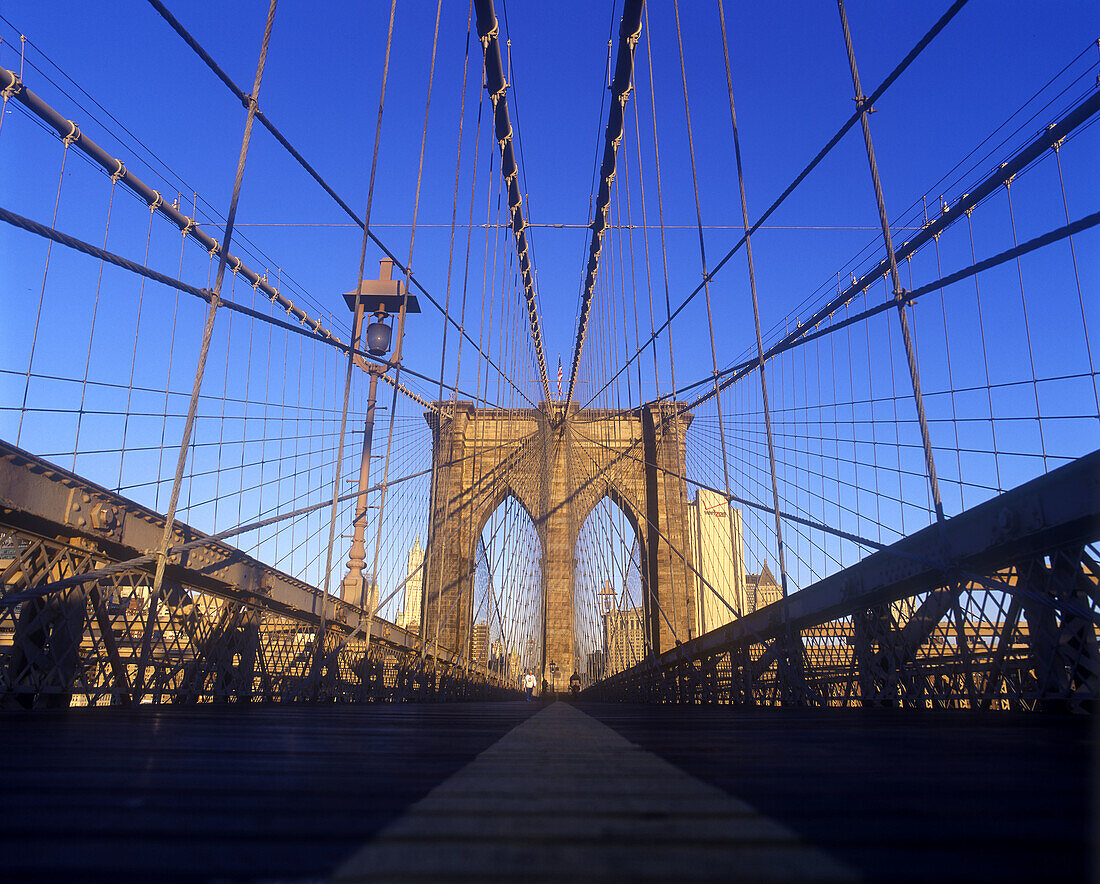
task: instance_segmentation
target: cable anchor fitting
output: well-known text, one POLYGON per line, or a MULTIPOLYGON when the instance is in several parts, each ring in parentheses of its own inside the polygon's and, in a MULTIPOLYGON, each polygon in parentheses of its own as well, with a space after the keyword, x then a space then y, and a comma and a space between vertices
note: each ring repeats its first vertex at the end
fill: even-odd
POLYGON ((69 133, 61 138, 66 147, 69 147, 80 139, 80 132, 74 121, 67 120, 71 128, 69 133))
POLYGON ((115 171, 110 175, 111 181, 115 184, 124 179, 126 175, 126 170, 122 161, 116 158, 115 160, 117 167, 115 171))
POLYGON ((17 75, 11 72, 12 82, 6 87, 0 93, 5 101, 19 94, 24 89, 21 78, 17 75))
POLYGON ((877 112, 877 110, 866 97, 861 94, 856 96, 852 100, 856 103, 857 113, 865 113, 869 114, 877 112))
POLYGON ((497 38, 499 34, 499 21, 494 20, 493 28, 480 37, 479 39, 483 47, 483 50, 487 48, 490 42, 497 38))

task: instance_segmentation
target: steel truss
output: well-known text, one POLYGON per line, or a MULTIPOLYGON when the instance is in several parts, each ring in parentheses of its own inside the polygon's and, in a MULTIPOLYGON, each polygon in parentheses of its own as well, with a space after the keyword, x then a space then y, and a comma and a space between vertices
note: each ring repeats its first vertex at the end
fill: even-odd
POLYGON ((151 554, 163 530, 163 516, 10 445, 0 442, 0 707, 47 708, 90 705, 173 704, 219 702, 386 702, 504 698, 515 694, 494 674, 445 651, 425 652, 417 636, 341 600, 328 599, 329 619, 323 625, 319 615, 322 592, 217 541, 179 549, 203 538, 195 529, 177 522, 160 599, 151 593, 155 561, 151 554))
POLYGON ((1094 711, 1100 694, 1100 555, 1094 545, 1100 538, 1100 453, 1094 452, 941 523, 932 525, 842 571, 765 608, 591 686, 584 695, 607 701, 727 704, 737 706, 900 706, 905 708, 1060 711, 1094 711))

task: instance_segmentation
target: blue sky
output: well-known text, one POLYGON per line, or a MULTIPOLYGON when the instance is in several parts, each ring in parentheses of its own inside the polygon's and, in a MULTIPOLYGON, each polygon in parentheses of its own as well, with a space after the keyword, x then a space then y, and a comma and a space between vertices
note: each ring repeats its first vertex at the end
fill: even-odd
MULTIPOLYGON (((887 205, 898 240, 944 197, 949 203, 1095 85, 1100 9, 1094 2, 1023 3, 971 0, 878 104, 871 123, 887 205), (1027 110, 955 172, 955 166, 1025 104, 1027 110)), ((24 82, 167 197, 199 195, 198 216, 215 235, 230 196, 243 123, 242 107, 146 2, 95 5, 0 0, 0 65, 19 70, 21 32, 30 39, 24 82)), ((977 429, 951 421, 944 394, 933 403, 936 447, 1029 452, 1006 464, 983 455, 944 468, 954 511, 1039 472, 1035 427, 1015 412, 1032 392, 1027 385, 987 391, 981 369, 1010 382, 1082 373, 1086 353, 1068 251, 1061 247, 1023 263, 1031 324, 1016 313, 1015 267, 1004 267, 982 279, 993 326, 982 330, 960 301, 950 301, 954 349, 949 361, 926 332, 919 342, 929 390, 977 388, 951 407, 982 407, 1002 418, 1000 440, 964 437, 977 429), (990 335, 985 367, 975 357, 980 333, 990 335), (1027 333, 1036 355, 1022 368, 1027 333)), ((512 2, 497 8, 511 66, 511 108, 518 141, 527 220, 534 225, 586 225, 602 141, 609 36, 616 34, 621 4, 512 2)), ((751 218, 763 210, 853 111, 852 88, 834 3, 729 4, 725 10, 751 218)), ((263 110, 357 212, 365 205, 389 4, 284 2, 278 10, 260 100, 263 110)), ((13 439, 40 293, 46 292, 36 360, 66 377, 126 381, 138 283, 89 259, 55 252, 43 287, 44 245, 27 234, 3 228, 0 237, 5 302, 14 303, 4 333, 2 437, 13 439), (96 291, 113 322, 100 320, 94 343, 86 334, 96 291)), ((882 254, 874 198, 857 127, 753 239, 766 342, 882 254)), ((360 231, 264 130, 256 127, 245 173, 234 251, 346 337, 347 312, 340 294, 355 285, 360 231)), ((447 2, 442 9, 412 260, 417 279, 439 300, 461 300, 465 241, 460 229, 448 285, 451 216, 483 222, 494 191, 486 115, 475 151, 481 47, 467 35, 467 4, 447 2), (460 117, 464 61, 468 58, 465 115, 460 117)), ((648 221, 656 220, 651 101, 657 108, 670 299, 674 305, 702 279, 677 43, 671 5, 653 3, 637 58, 639 73, 622 150, 620 184, 632 183, 631 222, 639 224, 644 180, 648 221)), ((373 216, 377 232, 403 261, 409 254, 436 5, 402 0, 398 6, 373 216)), ((706 249, 711 265, 737 241, 740 220, 717 5, 684 1, 680 10, 706 249)), ((582 227, 534 228, 530 231, 550 375, 561 356, 568 374, 589 235, 582 227)), ((11 108, 0 136, 0 205, 49 223, 62 156, 58 140, 11 108)), ((949 5, 850 2, 848 12, 865 92, 872 90, 949 5)), ((252 83, 267 3, 170 3, 175 13, 240 86, 252 83)), ((974 214, 978 258, 1011 246, 1011 219, 1021 241, 1064 223, 1059 180, 1048 161, 1014 184, 1012 217, 1002 197, 974 214)), ((833 515, 812 495, 798 505, 809 516, 857 531, 912 529, 928 514, 919 453, 901 445, 908 426, 894 440, 898 487, 833 515), (909 522, 897 498, 913 501, 909 522)), ((165 350, 165 340, 189 341, 202 312, 162 291, 146 310, 139 363, 150 387, 187 390, 194 342, 165 350)), ((864 366, 848 383, 850 395, 878 378, 866 416, 889 422, 884 389, 902 410, 908 377, 887 317, 830 359, 864 366)), ((711 285, 718 366, 732 365, 755 347, 743 255, 737 255, 711 285)), ((104 174, 70 157, 58 210, 58 229, 101 244, 111 187, 104 174)), ((178 233, 149 226, 145 208, 122 194, 113 208, 107 247, 141 260, 149 236, 149 265, 174 276, 180 261, 178 233)), ((1097 447, 1091 386, 1079 378, 1033 390, 1046 412, 1085 413, 1085 420, 1048 425, 1051 452, 1072 456, 1097 447)), ((340 373, 334 358, 249 339, 271 382, 271 363, 283 360, 300 380, 290 399, 335 401, 340 373)), ((34 381, 30 404, 58 401, 64 414, 31 417, 21 443, 42 454, 71 452, 76 426, 73 385, 34 381)), ((608 353, 609 323, 633 321, 622 300, 610 308, 600 288, 578 391, 582 403, 624 358, 621 326, 608 353)), ((730 393, 725 420, 741 452, 734 492, 764 502, 771 491, 761 472, 759 426, 730 416, 733 407, 753 413, 754 387, 730 393)), ((1095 210, 1100 199, 1095 129, 1088 129, 1061 153, 1071 220, 1095 210)), ((706 309, 699 297, 672 327, 678 384, 705 378, 712 369, 706 309)), ((410 324, 405 364, 437 378, 444 324, 428 305, 410 324)), ((796 413, 815 400, 805 375, 823 350, 810 348, 774 366, 775 398, 796 413)), ((941 241, 939 259, 926 249, 911 267, 915 286, 970 263, 969 238, 961 226, 941 241)), ((633 371, 596 404, 628 404, 669 392, 669 367, 660 361, 658 385, 647 357, 640 378, 633 371)), ((492 351, 515 368, 522 395, 538 401, 521 315, 492 351)), ((703 411, 696 426, 713 428, 688 458, 692 477, 717 487, 723 483, 712 415, 703 411)), ((1096 231, 1076 239, 1084 309, 1098 329, 1096 231)), ((620 246, 639 292, 645 268, 641 234, 613 238, 605 278, 621 288, 620 246)), ((470 331, 491 249, 505 262, 511 243, 471 238, 470 331)), ((786 497, 793 507, 807 491, 811 451, 790 441, 786 497)), ((468 390, 479 384, 479 364, 466 353, 460 366, 452 333, 444 376, 468 390)), ((238 357, 213 360, 209 374, 228 390, 254 374, 238 357)), ((766 521, 746 521, 752 566, 774 555, 766 521)), ((649 277, 659 316, 664 304, 659 237, 651 231, 649 277)), ((184 255, 183 279, 206 286, 211 262, 191 250, 184 255)), ((806 540, 803 582, 834 567, 806 540)), ((81 455, 81 468, 111 486, 117 466, 81 455)), ((523 405, 521 394, 496 381, 483 394, 498 404, 523 405)), ((81 452, 115 429, 87 417, 81 452)), ((400 471, 423 468, 424 451, 401 443, 400 471)), ((424 529, 410 519, 395 544, 392 567, 399 572, 407 533, 424 529)), ((851 476, 852 489, 883 484, 876 455, 870 477, 851 476)), ((424 427, 417 409, 398 405, 409 427, 424 427)), ((920 309, 921 329, 936 329, 935 312, 920 309)), ((834 386, 816 405, 846 398, 834 386)), ((424 396, 437 396, 431 385, 408 380, 424 396)), ((103 410, 123 407, 100 389, 103 410)))
MULTIPOLYGON (((1097 35, 1100 16, 1093 2, 999 3, 973 0, 887 95, 872 121, 889 208, 903 209, 1097 35)), ((0 11, 213 204, 223 208, 228 202, 240 134, 240 106, 146 3, 131 2, 114 17, 81 3, 5 2, 0 11)), ((533 223, 587 224, 593 166, 602 128, 600 104, 612 14, 608 4, 500 4, 511 41, 512 81, 529 219, 533 223)), ((745 155, 750 209, 762 210, 852 110, 851 88, 835 5, 830 3, 739 4, 728 9, 733 73, 745 155)), ((284 4, 278 11, 261 98, 263 108, 354 208, 364 203, 384 38, 384 4, 284 4)), ((399 3, 375 217, 380 224, 410 222, 435 4, 399 3)), ((714 4, 684 3, 682 9, 699 166, 702 171, 704 224, 737 224, 740 216, 730 178, 728 109, 714 4)), ((778 319, 872 237, 874 231, 777 232, 758 238, 758 263, 768 319, 778 319), (796 263, 780 256, 798 251, 796 263)), ((458 98, 467 19, 465 4, 446 3, 443 11, 420 222, 446 224, 450 219, 458 98)), ((265 134, 258 132, 246 174, 239 221, 345 223, 343 214, 265 134)), ((294 230, 247 230, 326 308, 342 316, 338 293, 351 287, 358 260, 359 237, 355 229, 294 230)), ((776 224, 874 226, 875 208, 855 131, 774 220, 776 224)), ((532 235, 549 360, 571 353, 577 299, 584 268, 585 230, 533 230, 532 235)), ((947 5, 862 3, 848 4, 864 88, 877 84, 947 5)), ((694 214, 684 163, 678 58, 669 8, 657 3, 650 15, 666 146, 667 223, 692 225, 694 214)), ((196 4, 173 7, 177 15, 240 85, 251 82, 266 10, 266 3, 196 4)), ((434 254, 414 255, 414 267, 434 292, 444 287, 434 254)), ((408 231, 392 229, 385 239, 407 254, 408 231)), ((4 64, 15 66, 17 46, 5 27, 4 64)), ((732 232, 713 233, 713 253, 736 240, 732 232)), ((422 232, 424 252, 435 252, 445 238, 422 232)), ((27 83, 49 98, 51 88, 30 78, 27 83)), ((685 249, 693 246, 693 230, 679 237, 685 249)), ((698 264, 679 277, 698 280, 698 264)))

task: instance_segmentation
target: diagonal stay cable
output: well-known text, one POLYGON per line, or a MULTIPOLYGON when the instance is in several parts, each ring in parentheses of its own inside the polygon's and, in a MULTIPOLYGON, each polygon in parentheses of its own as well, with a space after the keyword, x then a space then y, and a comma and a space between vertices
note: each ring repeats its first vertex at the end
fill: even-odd
MULTIPOLYGON (((920 248, 937 237, 951 224, 963 218, 1010 179, 1022 172, 1049 149, 1053 149, 1100 111, 1100 91, 1094 91, 1059 120, 1045 128, 1030 142, 942 212, 938 217, 925 223, 916 235, 902 244, 895 253, 899 261, 909 258, 920 248)), ((818 327, 889 271, 886 257, 805 319, 796 321, 792 330, 764 352, 766 361, 796 346, 832 333, 888 309, 893 303, 875 306, 824 328, 818 327)), ((1094 213, 988 258, 911 291, 904 291, 902 298, 908 302, 933 291, 1093 226, 1098 222, 1094 213)), ((719 376, 728 378, 719 386, 719 393, 758 365, 757 358, 751 358, 719 370, 719 376)), ((652 405, 712 382, 712 376, 707 376, 654 399, 644 404, 652 405)), ((713 390, 686 405, 685 411, 693 410, 714 396, 713 390)))
MULTIPOLYGON (((17 74, 0 66, 0 90, 11 93, 24 107, 64 137, 71 137, 73 145, 107 172, 110 176, 131 190, 149 206, 151 211, 160 214, 175 225, 183 236, 192 238, 213 256, 222 254, 222 244, 202 230, 195 218, 186 215, 128 169, 120 159, 111 155, 24 85, 17 74)), ((254 288, 297 320, 301 327, 297 328, 288 323, 277 323, 288 330, 329 343, 346 350, 347 346, 340 338, 286 297, 261 274, 251 269, 238 257, 228 253, 227 260, 234 274, 242 277, 254 288)), ((133 262, 106 253, 82 241, 70 237, 56 241, 168 285, 193 294, 202 291, 191 287, 181 287, 175 279, 159 274, 133 262)), ((48 238, 53 238, 52 229, 5 210, 3 220, 48 238)), ((432 404, 398 384, 397 389, 424 407, 434 409, 432 404)), ((222 305, 242 313, 248 310, 224 300, 222 305)), ((266 322, 271 318, 253 311, 250 316, 266 322)), ((395 380, 385 375, 384 381, 394 386, 395 380)))
MULTIPOLYGON (((1100 91, 1097 91, 1058 121, 1045 129, 1031 142, 1008 161, 1002 164, 978 185, 962 196, 937 218, 929 222, 911 239, 903 243, 896 251, 897 260, 904 260, 942 232, 947 226, 960 219, 1038 158, 1061 141, 1100 110, 1100 91)), ((888 258, 883 258, 879 263, 806 319, 796 323, 796 327, 764 353, 765 360, 798 344, 834 330, 830 327, 821 332, 813 331, 888 271, 888 258)), ((1072 235, 1094 225, 1094 213, 1019 245, 912 291, 903 291, 901 298, 907 302, 1020 255, 1072 235)), ((747 362, 724 369, 719 375, 731 375, 718 389, 724 389, 743 375, 747 362)), ((841 328, 868 315, 865 311, 836 325, 841 328)), ((687 406, 690 410, 715 395, 714 390, 687 406)), ((874 313, 883 312, 884 307, 870 308, 874 313)), ((711 382, 709 378, 690 386, 711 382)))
MULTIPOLYGON (((1070 224, 1060 227, 914 289, 905 291, 900 299, 902 303, 908 304, 927 294, 935 292, 994 267, 1093 227, 1100 225, 1100 212, 1094 212, 1070 224)), ((790 339, 779 342, 767 351, 764 358, 768 360, 786 351, 826 336, 885 312, 895 306, 895 301, 887 301, 872 306, 821 329, 804 323, 801 327, 808 330, 790 339)), ((719 386, 722 390, 739 380, 758 366, 758 360, 754 358, 737 364, 719 373, 729 378, 719 386)), ((714 395, 712 391, 685 406, 685 411, 692 410, 714 395)), ((708 377, 681 388, 677 394, 713 381, 708 377)))
MULTIPOLYGON (((201 289, 64 233, 0 207, 0 220, 9 224, 102 260, 172 288, 199 298, 209 304, 214 295, 209 290, 201 289)), ((383 365, 388 361, 351 346, 326 333, 282 320, 235 302, 219 298, 219 306, 293 333, 312 339, 351 354, 356 358, 383 365)), ((404 366, 403 371, 434 386, 442 383, 443 388, 468 396, 474 394, 404 366)), ((438 408, 401 384, 383 376, 385 380, 416 403, 434 412, 438 408)))
MULTIPOLYGON (((256 109, 255 117, 354 222, 394 264, 446 319, 453 326, 473 345, 487 362, 500 373, 528 404, 535 405, 473 340, 466 331, 432 295, 411 272, 410 268, 403 263, 337 193, 267 117, 262 110, 256 109)), ((187 30, 159 0, 148 0, 154 8, 233 94, 247 106, 248 97, 187 30)))
MULTIPOLYGON (((702 281, 688 294, 668 317, 602 387, 594 393, 586 405, 591 403, 659 337, 671 323, 691 302, 743 246, 747 237, 743 236, 738 240, 704 277, 702 281)), ((793 192, 833 149, 854 125, 859 122, 862 113, 857 109, 756 221, 748 231, 748 236, 756 233, 793 192)), ((871 105, 880 98, 962 8, 968 0, 956 0, 951 6, 922 37, 902 60, 867 98, 867 104, 871 105)))

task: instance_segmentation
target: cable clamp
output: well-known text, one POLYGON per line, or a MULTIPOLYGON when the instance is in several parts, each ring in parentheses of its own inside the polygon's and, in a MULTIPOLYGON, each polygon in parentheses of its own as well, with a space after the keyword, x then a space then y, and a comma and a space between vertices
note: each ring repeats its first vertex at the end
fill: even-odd
POLYGON ((488 47, 489 43, 498 38, 499 34, 499 21, 494 20, 493 28, 479 38, 484 50, 488 47))
POLYGON ((155 197, 152 203, 149 204, 150 211, 153 212, 157 210, 163 203, 163 199, 159 191, 154 190, 153 192, 155 197))
POLYGON ((869 114, 877 112, 877 109, 872 106, 870 101, 864 96, 862 94, 855 96, 852 100, 856 103, 857 109, 857 113, 865 113, 869 114))
POLYGON ((23 83, 18 75, 12 73, 12 82, 6 87, 0 93, 5 101, 19 94, 23 89, 23 83))
POLYGON ((181 228, 181 235, 185 237, 190 234, 193 229, 197 226, 195 220, 189 216, 184 216, 187 222, 185 226, 181 228))
POLYGON ((112 182, 116 184, 126 177, 126 170, 122 161, 116 158, 115 160, 117 167, 115 171, 110 176, 112 182))
POLYGON ((241 258, 237 257, 232 259, 236 261, 236 265, 233 267, 231 272, 236 275, 240 269, 242 265, 241 258))
POLYGON ((62 138, 63 142, 67 148, 68 147, 76 142, 80 139, 80 132, 74 121, 67 120, 71 128, 69 133, 62 138))
POLYGON ((213 245, 209 248, 208 252, 211 257, 214 257, 219 254, 220 250, 220 245, 217 240, 213 240, 213 245))

